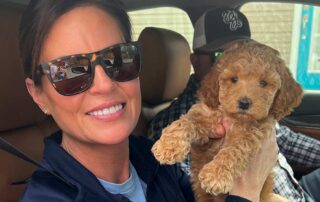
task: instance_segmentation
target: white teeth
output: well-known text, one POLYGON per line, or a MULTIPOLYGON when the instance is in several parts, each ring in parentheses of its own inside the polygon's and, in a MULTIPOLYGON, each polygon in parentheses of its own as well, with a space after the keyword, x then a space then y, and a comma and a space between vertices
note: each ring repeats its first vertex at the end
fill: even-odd
POLYGON ((124 107, 120 104, 117 104, 117 105, 107 108, 106 108, 99 110, 87 113, 90 115, 97 116, 99 116, 108 115, 116 112, 122 109, 124 107))

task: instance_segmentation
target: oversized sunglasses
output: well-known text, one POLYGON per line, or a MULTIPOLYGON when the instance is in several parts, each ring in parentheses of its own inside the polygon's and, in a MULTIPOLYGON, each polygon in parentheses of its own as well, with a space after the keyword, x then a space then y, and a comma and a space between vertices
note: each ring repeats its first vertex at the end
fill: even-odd
POLYGON ((130 43, 124 43, 115 45, 96 52, 85 54, 80 54, 62 57, 51 61, 45 64, 40 64, 38 67, 42 74, 46 74, 56 91, 62 95, 68 96, 78 94, 85 91, 91 87, 94 78, 95 66, 99 64, 102 66, 105 72, 112 81, 120 82, 124 82, 132 80, 138 77, 141 67, 141 63, 140 46, 138 42, 132 42, 130 43))
POLYGON ((209 55, 210 57, 211 62, 212 64, 215 63, 218 58, 222 55, 224 50, 223 49, 219 49, 217 50, 212 51, 204 50, 195 50, 194 53, 196 55, 209 55))

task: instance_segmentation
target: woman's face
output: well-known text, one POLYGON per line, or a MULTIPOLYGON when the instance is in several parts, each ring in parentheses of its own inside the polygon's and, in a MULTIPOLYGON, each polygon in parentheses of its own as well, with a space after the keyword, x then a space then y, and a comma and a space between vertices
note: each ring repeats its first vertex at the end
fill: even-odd
MULTIPOLYGON (((141 100, 139 78, 126 82, 113 82, 106 74, 100 65, 95 66, 95 74, 93 84, 87 91, 71 96, 63 96, 56 92, 52 85, 46 76, 42 76, 42 89, 33 95, 34 99, 42 109, 46 109, 53 117, 62 130, 64 135, 74 140, 92 144, 117 144, 123 142, 133 130, 137 122, 140 112, 141 100)), ((39 63, 46 63, 54 59, 64 56, 82 53, 88 53, 97 51, 116 44, 124 42, 122 33, 115 20, 108 14, 96 7, 93 6, 77 7, 63 15, 55 22, 43 44, 39 63)))

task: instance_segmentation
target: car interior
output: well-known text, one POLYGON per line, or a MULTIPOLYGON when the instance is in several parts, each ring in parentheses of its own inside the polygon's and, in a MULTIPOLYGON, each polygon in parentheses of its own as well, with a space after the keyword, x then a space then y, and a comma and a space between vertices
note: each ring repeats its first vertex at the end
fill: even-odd
POLYGON ((151 27, 147 27, 140 33, 138 40, 142 44, 143 62, 140 78, 141 86, 141 93, 143 98, 142 111, 139 122, 134 134, 139 135, 147 135, 147 124, 157 113, 168 106, 174 98, 178 96, 183 90, 186 85, 189 78, 191 67, 189 56, 191 52, 189 45, 185 38, 181 35, 173 31, 161 28, 151 27))
MULTIPOLYGON (((1 58, 4 62, 1 66, 1 77, 0 81, 1 85, 1 117, 0 136, 23 151, 38 162, 41 158, 41 154, 43 149, 43 142, 44 134, 49 134, 58 129, 51 118, 45 116, 34 103, 26 90, 24 82, 24 77, 20 64, 17 41, 17 30, 22 10, 22 6, 10 6, 0 6, 0 26, 3 28, 0 34, 0 41, 2 48, 1 58)), ((32 164, 26 162, 6 152, 1 151, 0 158, 2 162, 0 168, 1 177, 0 178, 0 201, 18 201, 19 194, 24 190, 24 185, 11 185, 12 183, 22 181, 28 178, 35 168, 32 164)))
MULTIPOLYGON (((43 146, 43 139, 59 129, 50 116, 46 116, 33 102, 26 89, 24 82, 24 76, 20 61, 17 40, 18 29, 20 18, 28 0, 5 0, 0 2, 0 41, 1 47, 0 62, 0 92, 1 96, 0 103, 0 137, 22 151, 36 161, 41 161, 43 146)), ((146 27, 139 35, 138 41, 142 43, 143 59, 143 64, 140 76, 142 97, 142 112, 137 126, 133 134, 146 136, 149 121, 160 111, 169 105, 183 90, 187 82, 192 69, 189 58, 191 51, 190 46, 184 36, 172 30, 156 27, 146 27)), ((25 182, 37 167, 5 151, 0 150, 0 201, 18 201, 21 194, 25 188, 25 182)), ((200 0, 196 1, 188 0, 182 2, 178 0, 154 0, 150 1, 136 0, 123 0, 128 11, 154 7, 167 6, 178 7, 187 13, 192 23, 206 10, 211 7, 226 6, 238 8, 249 0, 227 0, 223 1, 211 0, 200 0)), ((320 139, 320 93, 305 93, 302 104, 293 114, 281 121, 295 131, 301 132, 314 138, 320 139)), ((312 170, 312 168, 298 167, 293 167, 296 173, 302 175, 312 170)), ((320 6, 320 2, 313 0, 295 0, 294 2, 320 6)))

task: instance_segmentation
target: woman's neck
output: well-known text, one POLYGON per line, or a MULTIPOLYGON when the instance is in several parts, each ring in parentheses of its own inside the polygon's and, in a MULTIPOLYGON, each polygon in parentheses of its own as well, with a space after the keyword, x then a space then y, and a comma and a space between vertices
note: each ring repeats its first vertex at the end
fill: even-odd
POLYGON ((67 152, 89 170, 98 178, 105 180, 109 182, 117 183, 121 183, 127 180, 130 174, 129 169, 129 140, 127 139, 123 142, 116 145, 111 145, 91 144, 84 142, 76 140, 65 135, 63 137, 61 145, 64 149, 67 152))

